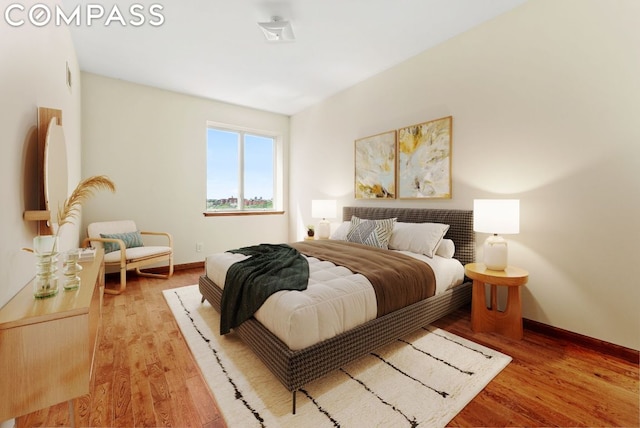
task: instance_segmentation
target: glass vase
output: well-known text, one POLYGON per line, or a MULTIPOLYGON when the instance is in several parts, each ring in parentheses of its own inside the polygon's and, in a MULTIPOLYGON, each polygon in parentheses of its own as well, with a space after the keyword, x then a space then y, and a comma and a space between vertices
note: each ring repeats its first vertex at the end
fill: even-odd
POLYGON ((36 236, 33 241, 34 253, 36 257, 36 275, 34 281, 34 296, 37 298, 45 298, 57 294, 58 290, 58 285, 57 270, 58 266, 57 237, 50 235, 36 236))

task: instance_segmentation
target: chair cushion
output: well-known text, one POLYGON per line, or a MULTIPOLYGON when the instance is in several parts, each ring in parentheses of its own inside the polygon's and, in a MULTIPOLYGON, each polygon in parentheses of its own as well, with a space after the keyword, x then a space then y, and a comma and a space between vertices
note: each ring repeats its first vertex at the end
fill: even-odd
MULTIPOLYGON (((172 251, 171 247, 165 246, 147 246, 143 247, 127 248, 125 254, 126 261, 129 262, 138 259, 144 259, 165 254, 170 255, 172 251)), ((104 255, 104 263, 119 263, 120 259, 120 250, 117 250, 104 255)))
MULTIPOLYGON (((142 236, 138 230, 134 232, 117 233, 109 234, 101 233, 100 237, 104 238, 113 239, 121 239, 124 243, 126 248, 131 248, 140 247, 144 246, 142 236)), ((103 242, 104 249, 105 253, 109 253, 120 249, 119 243, 114 242, 103 242)))

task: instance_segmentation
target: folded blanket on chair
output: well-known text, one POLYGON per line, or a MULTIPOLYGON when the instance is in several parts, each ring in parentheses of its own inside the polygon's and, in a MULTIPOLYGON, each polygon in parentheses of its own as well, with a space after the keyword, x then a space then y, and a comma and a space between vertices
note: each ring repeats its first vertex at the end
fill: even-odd
POLYGON ((227 272, 221 302, 220 334, 224 335, 251 317, 271 294, 281 290, 303 290, 307 288, 309 276, 309 268, 307 260, 295 249, 285 244, 261 244, 228 251, 232 253, 239 253, 250 256, 245 260, 232 264, 227 272))

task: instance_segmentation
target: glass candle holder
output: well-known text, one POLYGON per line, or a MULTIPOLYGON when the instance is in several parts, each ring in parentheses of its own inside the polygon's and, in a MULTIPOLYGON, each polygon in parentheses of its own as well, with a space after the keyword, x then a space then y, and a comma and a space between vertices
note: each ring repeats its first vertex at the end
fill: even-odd
POLYGON ((63 267, 64 281, 63 286, 65 290, 77 289, 80 285, 80 277, 76 274, 82 270, 82 266, 78 264, 79 256, 79 249, 68 250, 64 255, 63 262, 63 267))

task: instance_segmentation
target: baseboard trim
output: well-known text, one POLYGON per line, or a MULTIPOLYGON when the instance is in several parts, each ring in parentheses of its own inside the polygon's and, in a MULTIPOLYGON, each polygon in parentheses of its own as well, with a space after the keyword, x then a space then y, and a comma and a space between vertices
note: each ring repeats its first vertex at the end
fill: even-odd
MULTIPOLYGON (((198 261, 200 262, 195 262, 180 264, 174 265, 174 271, 177 270, 183 270, 199 268, 204 269, 204 261, 198 261)), ((161 267, 160 270, 162 269, 161 267)))
POLYGON ((631 363, 640 364, 640 351, 629 348, 566 330, 548 325, 543 323, 525 318, 522 323, 525 329, 556 338, 558 338, 577 345, 583 346, 601 353, 619 358, 631 363))
MULTIPOLYGON (((180 264, 174 264, 174 271, 178 271, 183 270, 201 268, 199 269, 204 269, 204 261, 198 261, 200 262, 195 262, 180 264)), ((168 266, 161 266, 159 267, 155 267, 142 269, 143 272, 158 274, 167 274, 168 266)), ((110 272, 109 275, 114 274, 119 275, 119 272, 110 272)))

